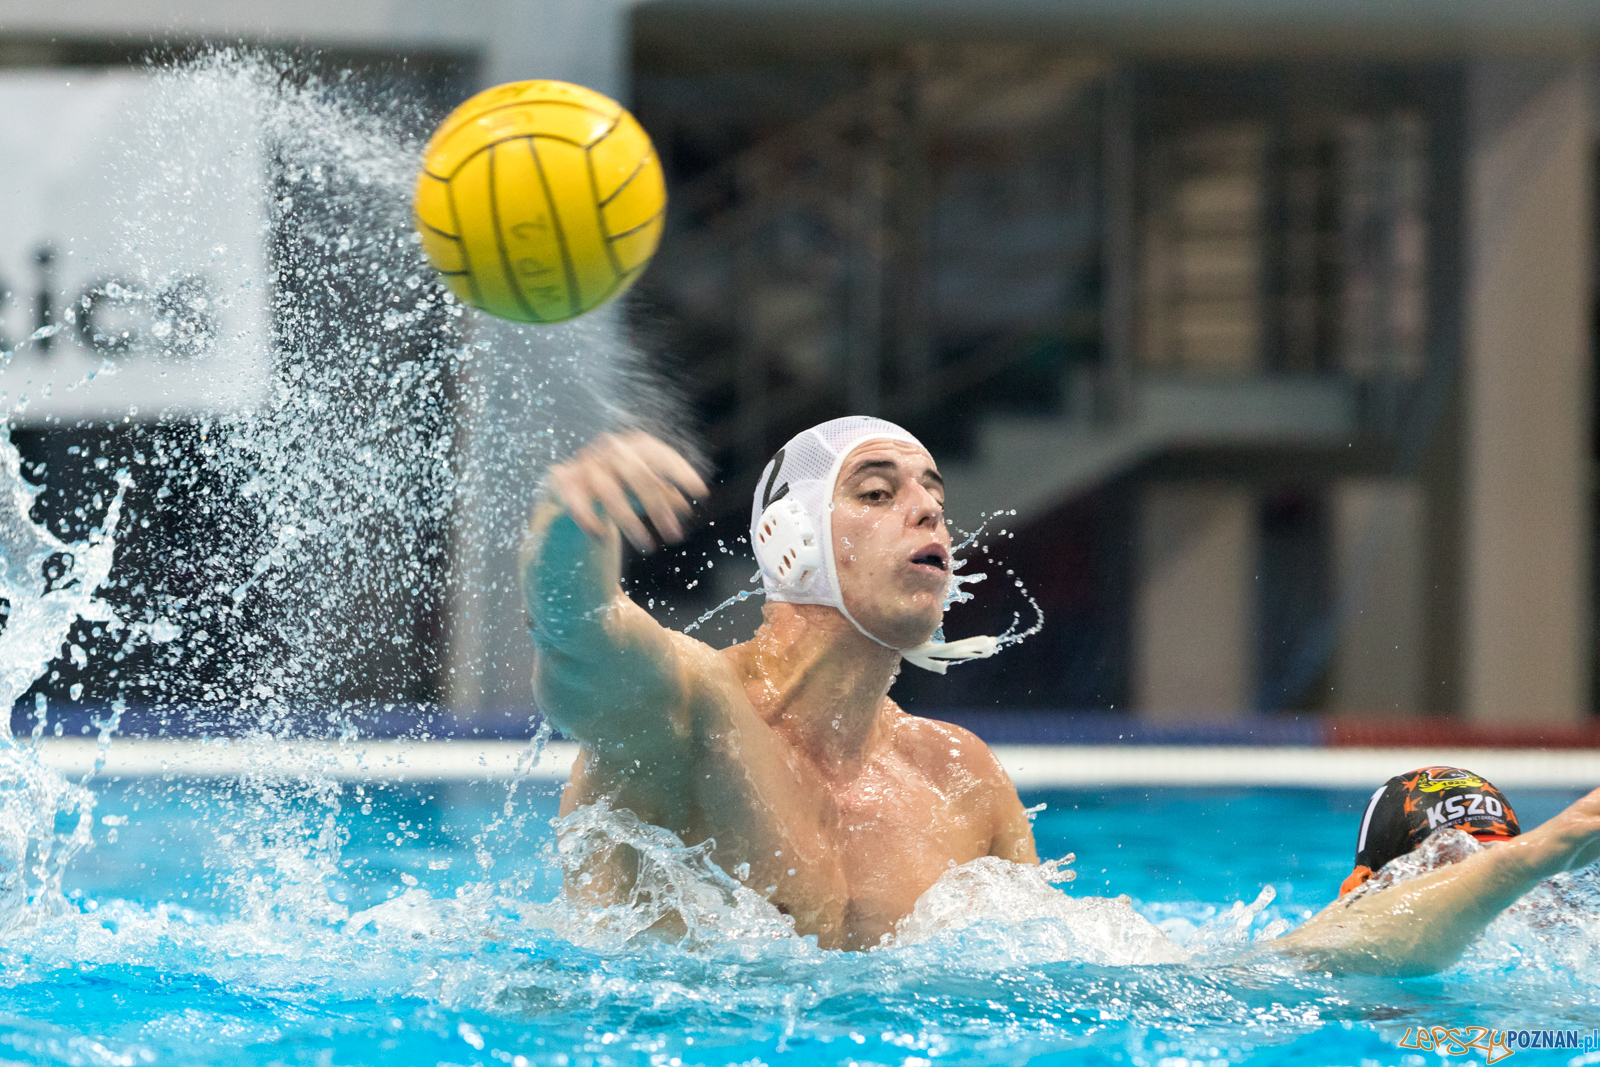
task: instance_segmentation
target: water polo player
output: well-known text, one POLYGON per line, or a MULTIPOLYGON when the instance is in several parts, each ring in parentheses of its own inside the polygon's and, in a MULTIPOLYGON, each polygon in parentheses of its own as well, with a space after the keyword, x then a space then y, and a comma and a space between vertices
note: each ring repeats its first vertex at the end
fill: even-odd
MULTIPOLYGON (((642 433, 602 436, 553 470, 524 547, 523 578, 537 651, 535 690, 541 709, 582 749, 562 801, 563 813, 603 797, 691 843, 714 839, 714 860, 768 898, 824 947, 861 948, 877 945, 948 868, 987 855, 1036 864, 1031 828, 1015 789, 988 748, 964 729, 904 714, 886 695, 902 661, 942 673, 950 662, 994 653, 994 638, 937 642, 951 580, 951 541, 944 519, 943 481, 930 454, 903 428, 856 416, 824 423, 793 438, 769 463, 755 489, 751 533, 767 597, 762 624, 750 640, 720 651, 661 625, 624 595, 620 585, 620 534, 643 551, 656 542, 634 504, 666 542, 681 541, 691 502, 709 491, 687 461, 665 443, 642 433)), ((602 903, 625 897, 633 881, 632 858, 613 853, 572 890, 602 903)))
POLYGON ((1302 959, 1311 969, 1402 976, 1427 975, 1451 965, 1494 918, 1550 875, 1580 868, 1600 859, 1600 788, 1536 828, 1523 834, 1508 800, 1484 779, 1458 768, 1428 767, 1389 780, 1368 802, 1359 831, 1355 869, 1343 885, 1339 899, 1266 949, 1302 959), (1432 834, 1452 827, 1494 845, 1428 872, 1386 885, 1374 875, 1396 858, 1416 849, 1432 834), (1366 892, 1355 891, 1371 881, 1366 892))
POLYGON ((1456 767, 1426 767, 1389 779, 1369 800, 1360 823, 1354 869, 1339 888, 1341 897, 1364 884, 1393 859, 1416 850, 1435 831, 1457 827, 1482 842, 1504 842, 1520 834, 1520 826, 1509 802, 1495 786, 1469 771, 1456 767))

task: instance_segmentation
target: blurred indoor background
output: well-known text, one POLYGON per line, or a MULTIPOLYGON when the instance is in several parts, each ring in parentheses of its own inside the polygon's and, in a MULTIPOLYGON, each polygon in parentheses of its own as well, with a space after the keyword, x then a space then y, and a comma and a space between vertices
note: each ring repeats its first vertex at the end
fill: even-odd
MULTIPOLYGON (((952 637, 1033 619, 1019 577, 1048 621, 1022 648, 940 678, 908 671, 894 691, 906 706, 1040 738, 1069 722, 1147 729, 1176 724, 1292 730, 1345 721, 1370 732, 1433 720, 1554 737, 1589 731, 1595 707, 1594 214, 1600 2, 1173 0, 456 0, 265 0, 249 5, 173 0, 0 1, 0 67, 119 67, 213 43, 280 47, 428 100, 440 114, 483 85, 536 76, 569 79, 618 96, 651 132, 669 175, 669 224, 658 256, 612 325, 636 341, 689 406, 721 488, 688 546, 630 564, 631 589, 679 626, 746 586, 753 565, 738 545, 756 472, 792 432, 841 413, 881 414, 921 435, 945 470, 953 521, 971 531, 987 512, 988 583, 949 619, 952 637)), ((528 649, 515 603, 501 604, 503 648, 452 649, 451 598, 439 593, 423 613, 405 697, 484 718, 527 703, 528 649)), ((199 529, 174 503, 171 522, 128 551, 150 558, 199 529)), ((72 447, 83 431, 19 427, 34 456, 72 447)), ((752 619, 746 603, 707 631, 725 641, 752 619)), ((28 315, 33 284, 18 282, 11 314, 28 315)))

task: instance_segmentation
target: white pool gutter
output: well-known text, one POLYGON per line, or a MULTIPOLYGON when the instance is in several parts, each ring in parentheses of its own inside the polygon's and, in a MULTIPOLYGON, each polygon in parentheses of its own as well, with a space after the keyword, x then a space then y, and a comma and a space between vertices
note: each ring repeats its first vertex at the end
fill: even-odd
MULTIPOLYGON (((1393 775, 1427 764, 1467 767, 1503 788, 1587 788, 1600 786, 1600 749, 1368 748, 1209 746, 996 745, 992 748, 1018 788, 1025 791, 1071 788, 1191 786, 1370 788, 1393 775)), ((100 779, 152 777, 225 778, 253 775, 330 778, 348 781, 505 781, 514 775, 525 742, 460 740, 440 741, 282 742, 121 739, 111 744, 100 779)), ((40 747, 45 762, 70 777, 80 777, 92 769, 98 748, 90 739, 66 738, 45 740, 40 747)), ((526 777, 535 782, 554 784, 566 781, 578 748, 572 743, 553 743, 526 777)))

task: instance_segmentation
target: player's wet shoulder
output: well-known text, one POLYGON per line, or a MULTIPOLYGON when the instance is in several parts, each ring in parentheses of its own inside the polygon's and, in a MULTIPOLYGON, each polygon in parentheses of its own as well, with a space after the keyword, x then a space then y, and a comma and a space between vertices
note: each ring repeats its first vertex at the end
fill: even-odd
POLYGON ((986 743, 969 730, 958 725, 905 712, 890 700, 889 711, 894 716, 895 744, 900 753, 934 779, 943 779, 953 777, 1004 780, 1004 771, 986 743))

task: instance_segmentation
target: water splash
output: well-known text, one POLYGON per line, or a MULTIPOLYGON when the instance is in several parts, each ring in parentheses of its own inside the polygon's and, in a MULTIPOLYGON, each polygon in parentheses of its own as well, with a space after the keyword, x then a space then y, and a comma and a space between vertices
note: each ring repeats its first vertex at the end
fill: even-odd
MULTIPOLYGON (((1015 510, 1004 510, 982 515, 978 526, 972 531, 963 535, 960 541, 951 546, 950 577, 943 608, 947 613, 953 605, 970 601, 976 596, 965 587, 988 580, 988 572, 960 573, 969 563, 969 557, 959 555, 970 548, 979 547, 987 554, 987 548, 982 546, 982 538, 991 520, 1017 515, 1015 510)), ((1029 593, 1021 579, 1008 569, 1007 575, 1013 578, 1013 585, 1033 609, 1036 617, 1031 625, 1023 630, 1021 612, 1013 612, 1012 621, 1002 633, 996 636, 998 649, 1018 644, 1042 631, 1045 620, 1044 613, 1033 596, 1029 593)), ((944 640, 942 625, 934 636, 934 640, 944 640)), ((1001 528, 998 536, 1009 536, 1008 530, 1001 528)))
POLYGON ((126 140, 139 165, 108 164, 105 185, 125 224, 102 238, 133 277, 155 271, 172 233, 193 233, 225 210, 214 177, 222 161, 192 144, 192 129, 237 130, 244 161, 266 173, 262 196, 269 263, 227 253, 214 271, 218 303, 270 298, 272 330, 227 339, 240 360, 272 369, 265 392, 247 403, 192 419, 147 411, 113 443, 140 477, 136 519, 160 517, 174 550, 112 598, 126 625, 85 646, 90 661, 121 656, 128 664, 89 699, 126 702, 157 720, 284 737, 349 732, 384 706, 432 698, 452 707, 527 704, 531 645, 522 639, 513 553, 545 465, 630 410, 664 425, 671 394, 647 374, 609 312, 556 328, 523 327, 472 313, 454 300, 425 261, 412 226, 410 200, 421 147, 440 110, 403 93, 362 93, 358 78, 318 78, 285 59, 222 49, 185 64, 148 71, 150 105, 126 140))
POLYGON ((1131 898, 1080 898, 1066 895, 1057 886, 1075 876, 1066 866, 1074 858, 1070 855, 1059 861, 1046 861, 1037 867, 1019 865, 994 857, 986 857, 952 868, 919 898, 912 913, 899 922, 891 943, 898 948, 937 943, 947 947, 958 941, 964 954, 982 954, 997 962, 1005 960, 1032 963, 1074 960, 1113 966, 1184 962, 1191 957, 1132 907, 1131 898), (995 923, 996 915, 1007 915, 1005 923, 995 923))
POLYGON ((40 488, 30 485, 22 475, 21 457, 11 440, 9 423, 0 418, 0 595, 9 607, 0 636, 0 709, 0 744, 12 740, 9 711, 62 651, 70 630, 80 620, 104 623, 113 631, 120 628, 119 619, 98 595, 110 575, 115 549, 115 531, 120 518, 125 490, 132 483, 125 472, 119 472, 116 492, 105 508, 100 528, 81 544, 63 542, 30 517, 40 488))
MULTIPOLYGON (((64 650, 76 657, 84 654, 77 644, 65 650, 72 628, 82 620, 116 630, 121 622, 99 595, 110 574, 124 494, 131 481, 119 471, 116 492, 105 506, 101 526, 82 543, 63 542, 30 517, 39 490, 23 479, 20 454, 11 440, 9 424, 0 418, 0 597, 8 608, 0 635, 0 930, 11 930, 65 910, 60 888, 67 863, 90 844, 95 798, 83 784, 72 784, 43 765, 34 746, 19 745, 11 732, 11 708, 64 650)), ((45 698, 39 693, 35 745, 44 724, 45 698)))
MULTIPOLYGON (((169 555, 106 594, 128 475, 90 505, 105 517, 81 544, 60 540, 29 518, 38 491, 22 478, 19 452, 0 431, 0 590, 10 610, 0 640, 0 691, 6 710, 46 672, 79 618, 91 632, 67 648, 74 668, 109 659, 93 697, 111 709, 94 720, 104 745, 128 704, 178 728, 234 734, 238 743, 330 732, 354 742, 360 714, 413 696, 426 676, 446 673, 422 640, 444 613, 441 589, 455 589, 466 628, 502 625, 477 602, 517 596, 500 581, 544 464, 615 416, 616 397, 643 390, 636 357, 602 318, 542 332, 469 315, 443 288, 422 257, 410 219, 410 198, 422 141, 438 116, 406 96, 358 100, 349 81, 312 77, 288 61, 225 49, 148 74, 153 105, 135 119, 124 150, 155 166, 108 166, 105 186, 125 225, 102 238, 136 278, 149 274, 174 234, 203 230, 218 211, 216 168, 247 163, 265 168, 271 264, 227 260, 218 302, 272 293, 273 333, 230 338, 242 359, 276 368, 260 401, 192 420, 148 412, 119 439, 141 481, 133 518, 191 521, 191 530, 168 529, 169 555), (238 158, 220 160, 194 146, 189 130, 242 130, 238 158)), ((274 772, 266 745, 258 770, 230 793, 230 829, 209 858, 243 912, 261 921, 335 920, 345 913, 328 894, 339 873, 341 788, 329 779, 294 780, 274 772)), ((67 856, 88 844, 93 799, 10 742, 9 715, 0 727, 0 876, 10 897, 48 899, 67 856), (76 820, 57 833, 58 812, 76 820)), ((453 678, 488 676, 502 657, 473 647, 467 631, 453 636, 453 678)), ((45 733, 51 709, 41 696, 34 735, 45 733)))
MULTIPOLYGON (((517 799, 528 777, 537 766, 553 734, 553 729, 548 719, 541 719, 526 747, 519 753, 499 812, 473 839, 475 858, 479 868, 487 878, 496 864, 495 845, 503 847, 508 843, 520 840, 527 829, 529 815, 526 809, 519 810, 517 799)), ((505 891, 517 891, 508 885, 505 891)))
POLYGON ((578 901, 588 897, 594 867, 621 850, 628 850, 636 865, 635 881, 624 901, 593 906, 577 912, 581 943, 623 945, 650 931, 692 950, 715 946, 748 946, 747 941, 796 940, 792 921, 753 890, 722 870, 711 857, 715 842, 707 841, 688 847, 673 833, 639 820, 637 816, 604 800, 581 808, 558 821, 560 865, 578 901))
MULTIPOLYGON (((705 612, 682 629, 685 634, 691 633, 722 612, 735 605, 763 593, 763 589, 758 586, 754 588, 742 589, 715 606, 705 612)), ((761 580, 759 571, 750 579, 751 583, 757 583, 761 580)))

